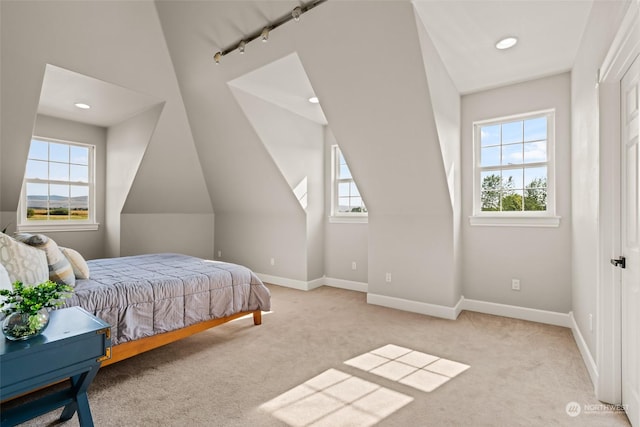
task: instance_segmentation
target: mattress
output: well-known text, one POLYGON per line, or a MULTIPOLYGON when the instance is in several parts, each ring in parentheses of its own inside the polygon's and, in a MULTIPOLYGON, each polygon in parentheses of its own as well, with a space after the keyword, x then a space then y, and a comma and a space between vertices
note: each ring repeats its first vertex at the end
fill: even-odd
POLYGON ((270 311, 270 293, 258 277, 248 268, 235 264, 208 260, 180 254, 150 254, 143 255, 92 260, 88 261, 90 272, 90 279, 77 280, 74 294, 65 301, 65 306, 80 306, 112 325, 112 344, 117 344, 174 330, 203 321, 228 316, 239 312, 259 310, 270 311))

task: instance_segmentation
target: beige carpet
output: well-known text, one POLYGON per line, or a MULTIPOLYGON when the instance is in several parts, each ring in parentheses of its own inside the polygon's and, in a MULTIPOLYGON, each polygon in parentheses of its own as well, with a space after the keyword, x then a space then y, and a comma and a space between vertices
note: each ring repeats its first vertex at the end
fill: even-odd
MULTIPOLYGON (((102 369, 90 389, 89 398, 96 426, 249 426, 324 425, 339 425, 340 420, 354 419, 339 414, 358 414, 361 408, 344 403, 340 411, 318 417, 313 410, 335 399, 317 394, 310 407, 298 406, 300 420, 290 420, 278 412, 284 400, 303 389, 309 390, 329 375, 339 377, 334 382, 349 378, 350 390, 347 382, 341 383, 344 392, 364 394, 375 388, 380 406, 386 401, 398 402, 395 408, 379 415, 377 426, 628 426, 628 421, 622 413, 608 410, 595 399, 592 384, 569 329, 464 311, 455 322, 366 304, 366 294, 325 287, 305 292, 269 285, 273 298, 273 312, 264 315, 262 326, 253 326, 251 318, 241 319, 178 342, 102 369), (459 363, 456 375, 432 391, 359 368, 356 362, 371 361, 365 354, 381 348, 385 351, 401 348, 406 360, 435 357, 459 363), (569 402, 576 402, 582 412, 573 418, 566 411, 569 402)), ((53 424, 60 410, 31 421, 25 425, 39 426, 53 424)), ((77 426, 79 420, 75 417, 64 425, 77 426)))

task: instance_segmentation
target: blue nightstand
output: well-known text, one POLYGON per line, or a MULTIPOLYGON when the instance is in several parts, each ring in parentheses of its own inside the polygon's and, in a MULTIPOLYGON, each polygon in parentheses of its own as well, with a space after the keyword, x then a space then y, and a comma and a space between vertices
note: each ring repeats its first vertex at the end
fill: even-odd
POLYGON ((0 401, 4 401, 66 379, 71 379, 70 386, 63 390, 53 392, 20 406, 8 409, 0 409, 0 422, 2 426, 12 426, 61 407, 65 406, 60 419, 69 420, 77 410, 80 426, 91 427, 93 423, 87 396, 87 390, 98 371, 101 361, 110 357, 111 346, 110 325, 79 307, 71 307, 51 312, 49 325, 40 336, 23 341, 9 341, 0 333, 0 401))

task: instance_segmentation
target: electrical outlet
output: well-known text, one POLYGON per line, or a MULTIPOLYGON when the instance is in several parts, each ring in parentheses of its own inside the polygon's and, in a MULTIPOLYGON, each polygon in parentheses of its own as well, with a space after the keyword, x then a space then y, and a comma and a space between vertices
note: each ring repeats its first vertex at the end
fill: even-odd
POLYGON ((218 250, 218 258, 221 258, 222 256, 222 251, 220 250, 218 250))
POLYGON ((590 313, 588 317, 589 321, 589 330, 592 331, 593 331, 593 315, 591 314, 590 313))
POLYGON ((520 280, 518 279, 512 279, 512 290, 520 291, 520 280))
POLYGON ((351 266, 352 270, 357 270, 357 266, 356 261, 353 261, 351 266))
POLYGON ((386 273, 385 280, 387 283, 391 283, 391 273, 386 273))
POLYGON ((272 257, 270 260, 270 265, 273 266, 275 265, 275 258, 272 257))

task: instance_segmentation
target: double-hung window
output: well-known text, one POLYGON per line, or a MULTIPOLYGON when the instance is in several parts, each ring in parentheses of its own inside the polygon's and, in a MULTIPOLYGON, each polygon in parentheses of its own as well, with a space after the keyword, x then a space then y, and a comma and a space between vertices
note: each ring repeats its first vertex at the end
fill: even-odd
POLYGON ((334 145, 332 149, 332 218, 341 220, 366 221, 367 215, 367 209, 344 157, 338 146, 334 145))
POLYGON ((18 230, 57 231, 55 230, 89 230, 97 228, 95 217, 94 176, 94 146, 85 144, 34 137, 31 141, 26 167, 18 215, 18 230))
POLYGON ((554 146, 554 111, 550 110, 474 123, 474 206, 471 224, 478 225, 558 226, 559 220, 555 215, 554 146))

